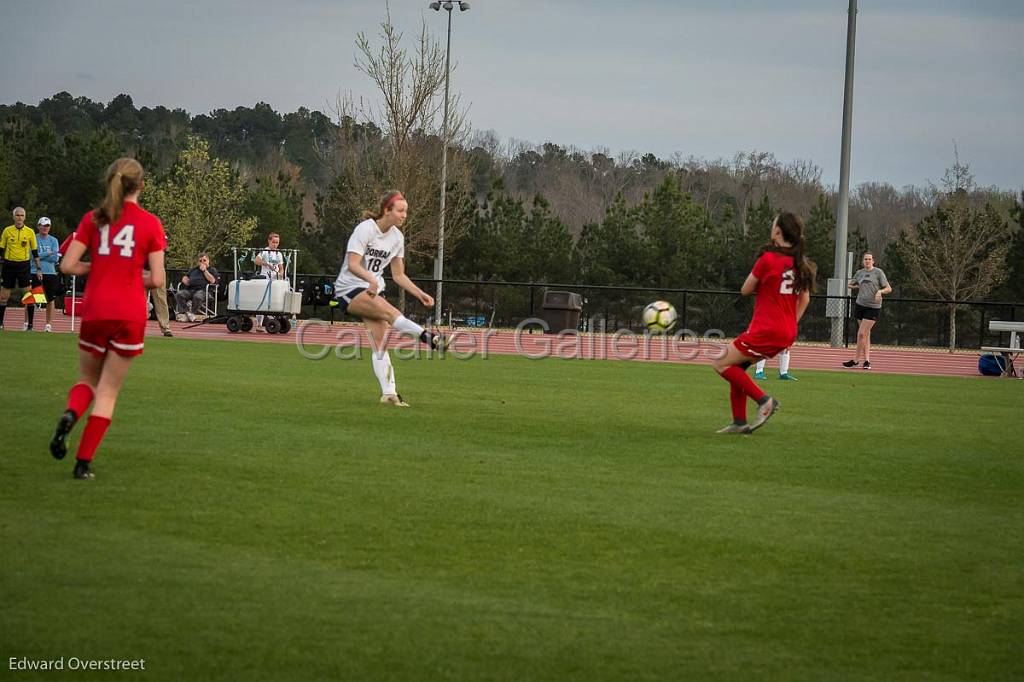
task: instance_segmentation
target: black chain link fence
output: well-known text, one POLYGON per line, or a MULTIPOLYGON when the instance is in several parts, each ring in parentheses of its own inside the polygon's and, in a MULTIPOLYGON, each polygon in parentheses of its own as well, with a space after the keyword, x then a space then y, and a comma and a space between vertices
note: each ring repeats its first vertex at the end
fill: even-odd
MULTIPOLYGON (((738 292, 694 289, 622 287, 572 284, 546 284, 515 282, 482 282, 462 280, 444 280, 444 326, 512 328, 531 318, 543 318, 543 296, 548 290, 573 292, 582 296, 579 330, 609 333, 623 328, 639 333, 644 329, 640 316, 644 306, 657 299, 673 303, 679 315, 678 328, 688 329, 700 335, 715 328, 731 338, 745 329, 753 312, 753 297, 741 297, 738 292)), ((939 299, 885 297, 879 319, 872 332, 872 344, 920 349, 949 350, 950 328, 949 321, 954 305, 939 299)), ((1001 345, 999 334, 988 331, 990 320, 1024 321, 1024 302, 955 302, 956 328, 956 350, 977 350, 982 346, 1001 345)), ((303 317, 342 320, 330 303, 333 298, 334 274, 299 274, 297 287, 303 294, 303 317)), ((828 296, 814 294, 800 326, 799 341, 829 344, 832 320, 825 315, 828 296)), ((433 311, 408 301, 405 307, 409 317, 423 323, 432 321, 433 311)), ((847 346, 856 344, 857 321, 852 318, 852 298, 844 324, 844 339, 847 346)), ((437 280, 414 277, 417 285, 433 295, 437 280)), ((225 302, 231 272, 225 272, 219 286, 219 299, 225 302)), ((401 300, 397 286, 389 282, 385 295, 396 305, 401 300)), ((168 270, 168 286, 172 289, 186 271, 168 270)), ((78 278, 78 291, 84 288, 84 278, 78 278)), ((70 278, 65 278, 70 291, 70 278)))

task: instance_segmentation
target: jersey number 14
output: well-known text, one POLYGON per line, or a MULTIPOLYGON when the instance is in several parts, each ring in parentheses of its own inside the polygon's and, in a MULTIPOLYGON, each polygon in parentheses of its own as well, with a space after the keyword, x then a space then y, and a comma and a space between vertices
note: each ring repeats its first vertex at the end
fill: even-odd
MULTIPOLYGON (((120 247, 120 255, 124 257, 131 257, 133 254, 135 243, 133 239, 134 231, 134 225, 128 224, 122 227, 113 238, 112 243, 116 246, 120 247)), ((98 250, 98 255, 109 255, 111 251, 109 236, 110 225, 104 225, 99 228, 100 244, 98 250)))

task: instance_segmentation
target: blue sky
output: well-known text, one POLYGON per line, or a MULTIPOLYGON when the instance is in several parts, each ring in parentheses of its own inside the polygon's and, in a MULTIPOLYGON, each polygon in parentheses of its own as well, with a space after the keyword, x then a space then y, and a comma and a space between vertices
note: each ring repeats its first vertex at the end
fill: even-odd
MULTIPOLYGON (((474 128, 494 131, 500 138, 655 154, 730 159, 737 151, 768 150, 783 160, 808 159, 821 166, 826 183, 838 182, 847 0, 720 0, 550 1, 472 0, 472 10, 454 15, 453 30, 454 87, 471 106, 469 117, 474 128)), ((250 1, 4 0, 2 13, 8 34, 0 45, 0 101, 34 103, 61 90, 107 102, 121 91, 132 95, 137 105, 182 107, 194 114, 265 101, 283 113, 303 106, 327 111, 340 91, 373 97, 372 84, 353 68, 356 32, 374 34, 383 14, 383 2, 338 0, 250 1)), ((858 13, 852 169, 853 182, 887 181, 899 186, 938 180, 952 160, 954 143, 981 183, 1020 190, 1024 180, 1024 1, 860 0, 858 13)), ((445 15, 426 9, 427 1, 393 0, 392 19, 412 37, 425 18, 443 39, 445 15)))

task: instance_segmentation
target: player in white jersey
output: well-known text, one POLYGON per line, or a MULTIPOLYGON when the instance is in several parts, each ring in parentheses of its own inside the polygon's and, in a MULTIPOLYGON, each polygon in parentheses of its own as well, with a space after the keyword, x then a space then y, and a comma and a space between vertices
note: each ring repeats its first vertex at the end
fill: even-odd
POLYGON ((256 256, 255 261, 256 265, 260 268, 260 277, 267 279, 283 279, 285 275, 284 256, 282 252, 278 250, 280 243, 280 238, 279 234, 271 232, 268 237, 267 247, 256 256))
MULTIPOLYGON (((779 363, 779 379, 789 381, 797 381, 796 377, 789 373, 790 359, 790 349, 786 349, 777 355, 779 363)), ((767 362, 767 358, 763 358, 755 364, 755 370, 754 379, 759 381, 766 379, 765 369, 767 362)))
POLYGON ((430 309, 434 304, 434 299, 415 285, 405 273, 404 262, 404 236, 400 229, 407 217, 408 204, 399 191, 390 191, 383 196, 377 212, 363 211, 363 221, 356 226, 348 242, 342 268, 335 282, 335 298, 341 310, 361 319, 366 326, 374 349, 371 360, 382 391, 381 403, 404 407, 409 407, 397 393, 393 367, 386 346, 386 337, 389 325, 400 332, 418 337, 422 342, 435 348, 445 348, 446 340, 439 334, 430 332, 407 318, 381 295, 385 287, 383 272, 390 264, 392 281, 430 309))
MULTIPOLYGON (((278 233, 271 232, 268 236, 267 247, 256 256, 255 263, 260 269, 259 278, 275 280, 285 278, 285 266, 283 253, 279 251, 280 237, 278 233)), ((262 328, 265 315, 256 315, 257 328, 262 328)))

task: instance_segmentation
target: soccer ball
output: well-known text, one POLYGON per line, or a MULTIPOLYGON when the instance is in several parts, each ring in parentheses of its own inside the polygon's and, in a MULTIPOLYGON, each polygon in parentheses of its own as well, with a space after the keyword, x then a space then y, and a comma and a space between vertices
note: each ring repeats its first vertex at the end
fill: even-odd
POLYGON ((643 321, 648 330, 652 333, 659 334, 666 333, 672 329, 676 323, 678 317, 676 309, 669 303, 665 301, 656 301, 649 304, 644 308, 642 316, 643 321))

